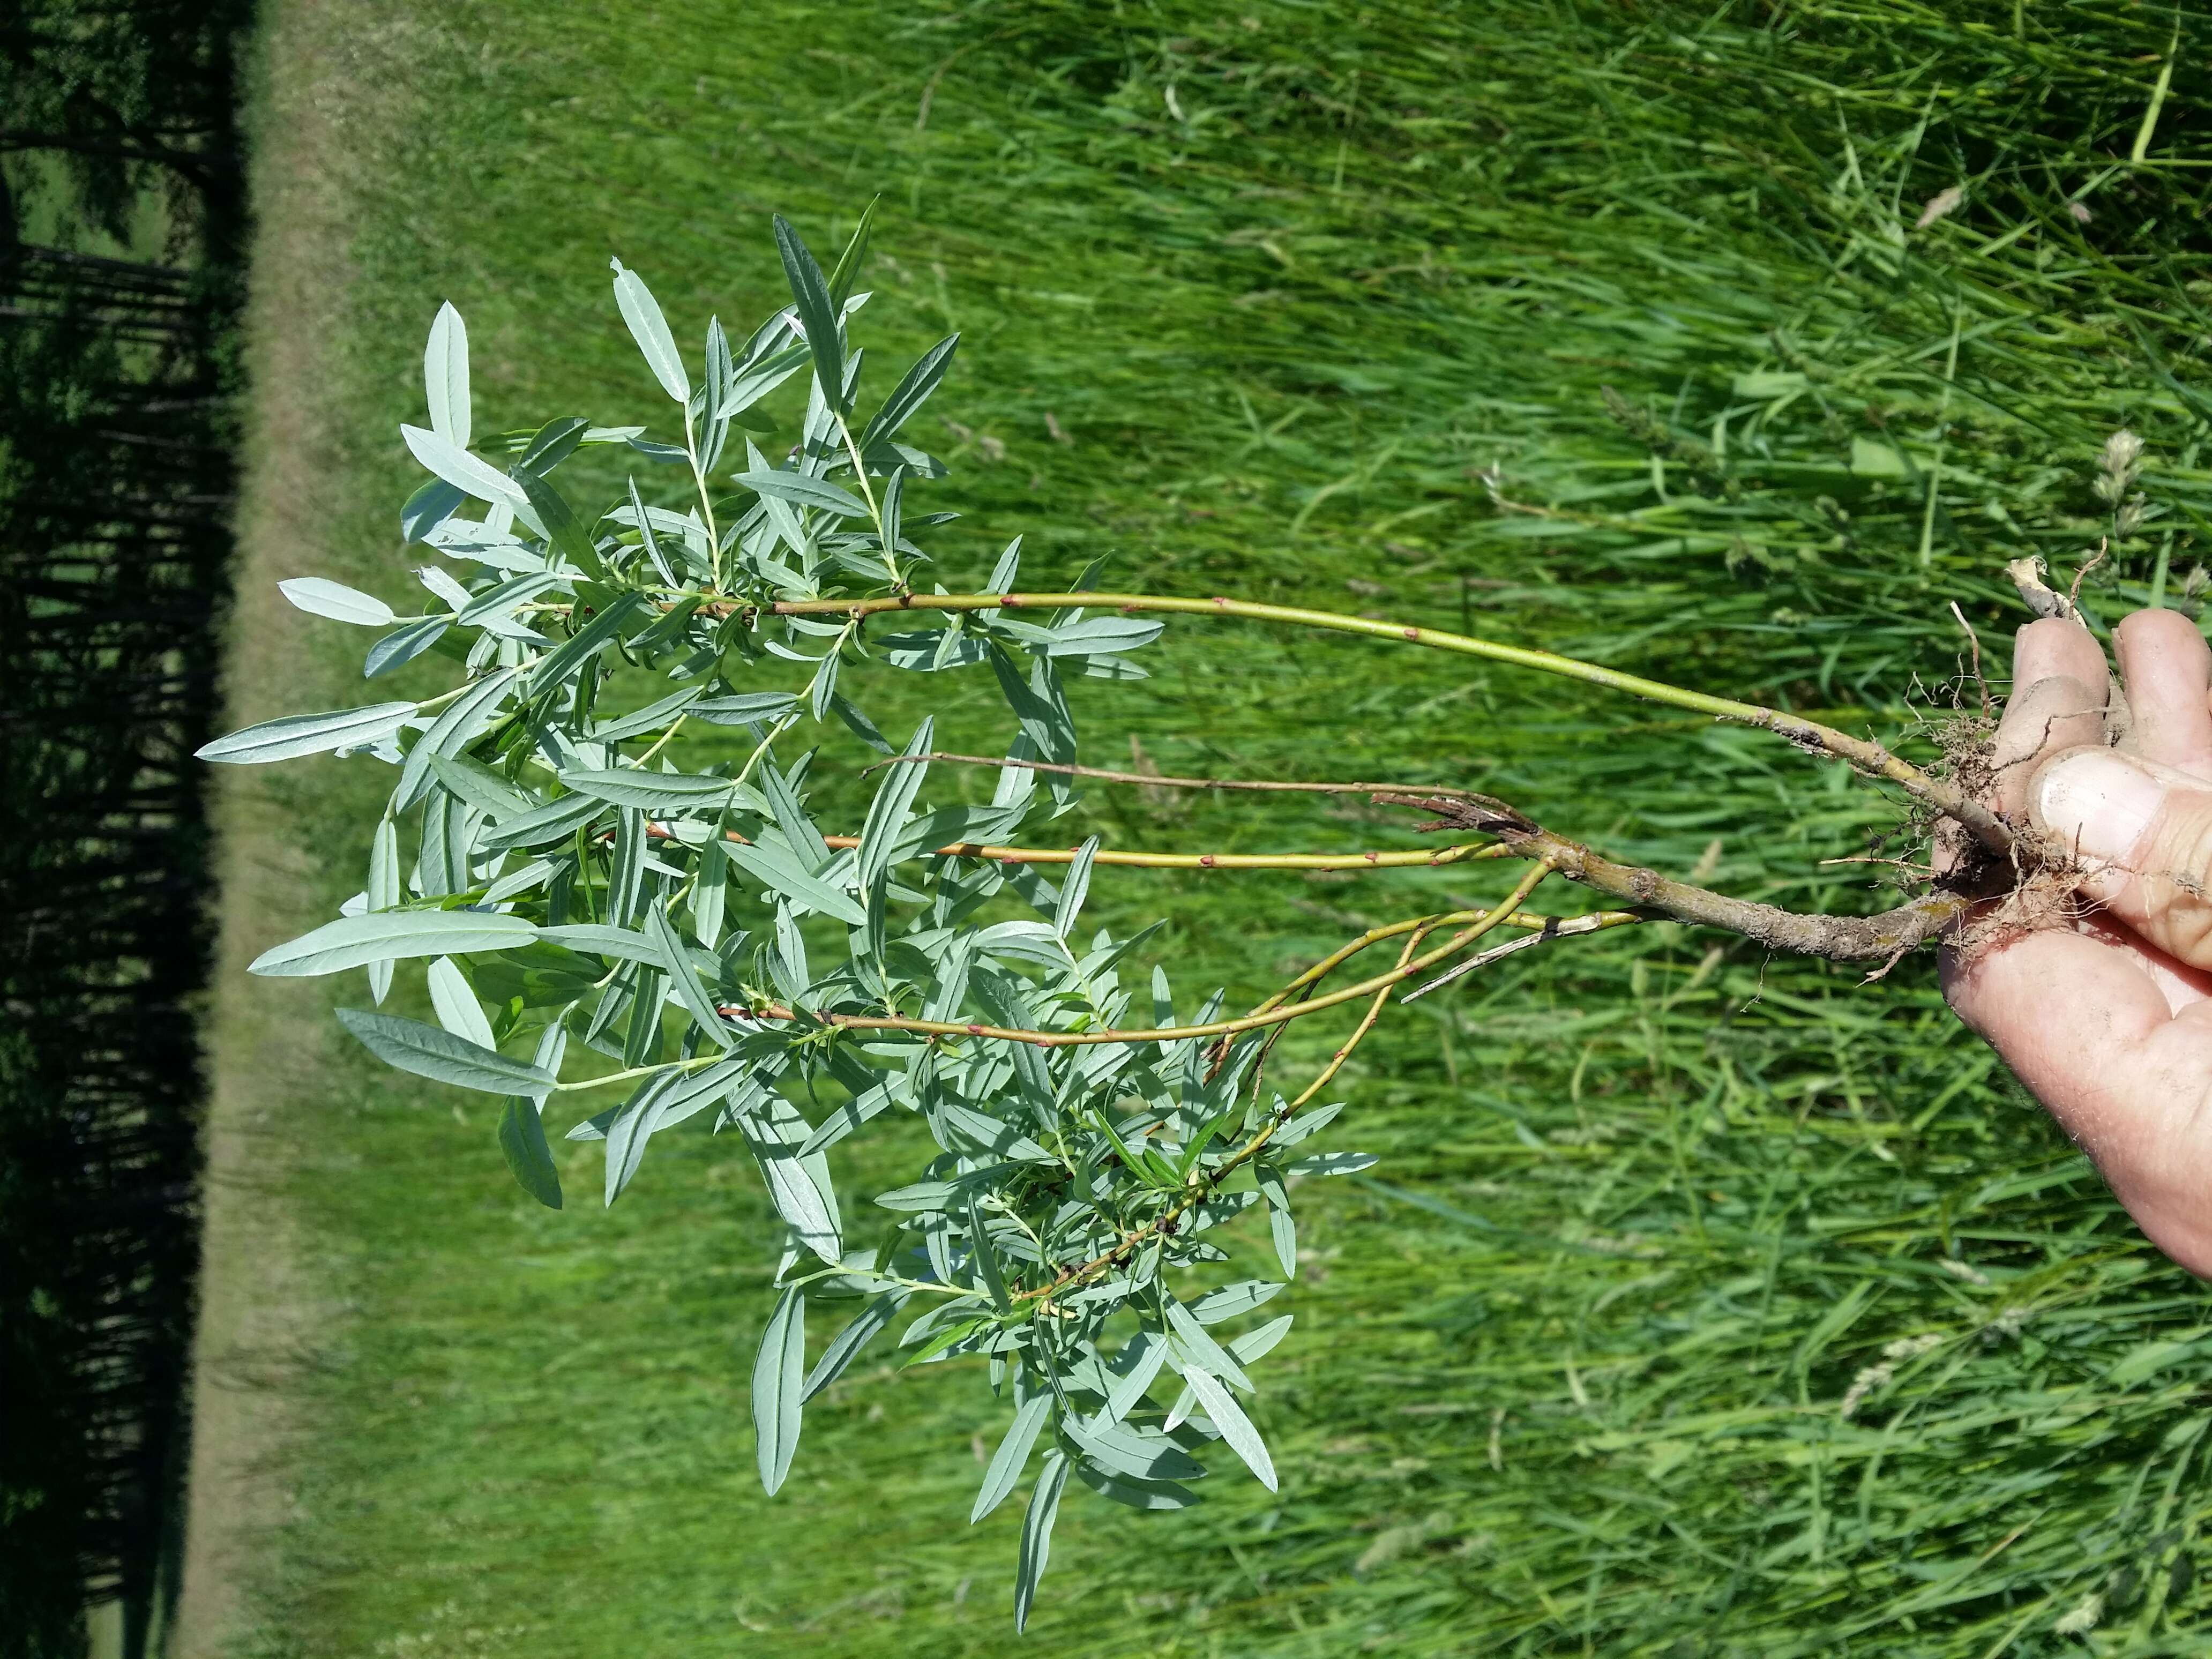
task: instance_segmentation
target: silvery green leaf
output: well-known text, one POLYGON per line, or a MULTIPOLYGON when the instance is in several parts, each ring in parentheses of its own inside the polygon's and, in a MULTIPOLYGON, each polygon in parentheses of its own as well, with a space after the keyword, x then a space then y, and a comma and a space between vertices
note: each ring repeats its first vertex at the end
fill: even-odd
POLYGON ((533 696, 562 684, 582 665, 611 642, 644 599, 635 591, 623 592, 594 616, 582 629, 538 662, 530 672, 533 696))
POLYGON ((520 816, 499 823, 480 839, 480 847, 487 852, 520 847, 534 847, 564 839, 605 810, 605 803, 590 795, 573 794, 550 801, 520 816))
POLYGON ((1375 1166, 1380 1160, 1374 1155, 1345 1152, 1314 1155, 1296 1161, 1286 1166, 1285 1174, 1324 1176, 1356 1173, 1375 1166))
POLYGON ((336 1012, 339 1022, 374 1054, 397 1068, 434 1079, 490 1093, 531 1093, 554 1089, 558 1080, 545 1072, 453 1035, 439 1027, 400 1017, 342 1008, 336 1012))
POLYGON ((1065 1454, 1055 1449, 1048 1452, 1025 1515, 1018 1562, 1016 1589, 1016 1618, 1018 1632, 1024 1628, 1048 1559, 1050 1534, 1070 1466, 1065 1454))
POLYGON ((1281 1283, 1260 1279, 1250 1279, 1224 1285, 1205 1293, 1185 1304, 1201 1325, 1212 1325, 1254 1310, 1276 1295, 1285 1287, 1281 1283))
MULTIPOLYGON (((611 1207, 635 1176, 649 1139, 660 1126, 658 1111, 665 1097, 686 1080, 685 1074, 671 1069, 643 1079, 605 1125, 605 1204, 611 1207)), ((658 1013, 658 993, 648 996, 641 992, 637 1009, 650 1016, 658 1013)))
POLYGON ((527 498, 520 483, 435 432, 403 424, 399 430, 407 447, 418 463, 447 483, 479 501, 508 507, 520 516, 531 515, 527 498))
POLYGON ((735 413, 747 409, 779 386, 810 360, 811 348, 802 343, 788 346, 749 362, 737 372, 724 404, 725 413, 735 413))
POLYGON ((808 1401, 837 1380, 870 1340, 890 1325, 913 1293, 903 1290, 894 1290, 872 1298, 832 1340, 805 1380, 802 1399, 808 1401))
POLYGON ((1278 1150, 1297 1144, 1328 1125, 1344 1109, 1345 1102, 1331 1103, 1293 1117, 1285 1123, 1271 1139, 1272 1147, 1278 1150))
POLYGON ((541 858, 520 866, 501 876, 486 889, 483 902, 489 905, 502 902, 546 884, 558 873, 562 865, 556 860, 541 858))
POLYGON ((1216 1429, 1263 1486, 1272 1492, 1277 1490, 1277 1478, 1270 1455, 1259 1432, 1229 1390, 1206 1370, 1194 1367, 1185 1372, 1186 1380, 1216 1429))
POLYGON ((414 659, 435 644, 453 625, 450 617, 435 617, 406 625, 380 638, 365 655, 363 678, 375 678, 414 659))
POLYGON ((719 725, 746 725, 774 720, 797 706, 799 699, 795 694, 782 692, 753 692, 703 700, 692 705, 687 712, 693 717, 719 725))
POLYGON ((455 619, 462 626, 478 625, 495 618, 554 588, 573 581, 574 578, 557 572, 527 571, 470 598, 455 619))
POLYGON ((424 566, 417 568, 415 573, 418 580, 428 591, 447 605, 457 616, 470 605, 471 597, 467 589, 443 569, 435 566, 424 566))
POLYGON ((1140 1401, 1166 1363, 1166 1344, 1151 1330, 1140 1330, 1116 1358, 1117 1367, 1124 1372, 1115 1382, 1101 1414, 1102 1424, 1119 1423, 1140 1401))
MULTIPOLYGON (((889 766, 869 807, 860 836, 856 874, 864 889, 890 869, 898 830, 905 824, 928 769, 927 763, 889 766)), ((926 717, 902 752, 910 759, 929 752, 933 735, 933 717, 926 717)))
POLYGON ((619 310, 648 365, 665 392, 678 404, 688 402, 690 395, 690 381, 672 333, 661 309, 641 279, 616 259, 612 261, 614 289, 619 310))
POLYGON ((486 1049, 496 1049, 497 1040, 469 981, 450 956, 434 958, 428 971, 428 989, 439 1024, 450 1032, 486 1049))
POLYGON ((926 1214, 942 1211, 954 1196, 955 1189, 949 1182, 923 1182, 881 1194, 874 1201, 880 1206, 900 1212, 926 1214))
POLYGON ((454 447, 465 452, 471 441, 471 409, 467 332, 458 310, 448 301, 441 304, 430 329, 424 359, 424 380, 432 431, 454 447))
POLYGON ((295 608, 318 616, 360 626, 385 627, 397 619, 394 612, 384 601, 337 582, 320 578, 307 577, 278 582, 279 590, 295 608))
POLYGON ((733 481, 763 495, 771 495, 799 505, 824 511, 842 517, 867 517, 868 508, 860 498, 829 482, 794 472, 771 471, 735 474, 733 481))
POLYGON ((996 1310, 1002 1316, 1012 1313, 1012 1305, 984 1217, 972 1189, 968 1196, 967 1216, 972 1262, 996 1310))
MULTIPOLYGON (((877 416, 869 422, 859 446, 865 451, 879 440, 890 438, 916 412, 941 381, 956 351, 960 337, 956 333, 936 343, 917 361, 891 393, 877 416)), ((993 586, 983 592, 1005 592, 1006 588, 993 586)))
POLYGON ((1103 1423, 1071 1418, 1061 1424, 1069 1438, 1103 1468, 1143 1480, 1188 1480, 1204 1477, 1206 1468, 1164 1433, 1121 1423, 1103 1423))
MULTIPOLYGON (((432 477, 417 487, 403 505, 400 521, 404 544, 410 544, 428 540, 441 525, 453 521, 451 516, 467 498, 465 493, 441 478, 432 477)), ((468 531, 477 531, 480 526, 466 525, 468 531)))
POLYGON ((380 960, 434 957, 504 950, 527 944, 538 936, 537 926, 521 917, 467 910, 425 909, 373 912, 334 921, 264 953, 248 966, 250 972, 267 976, 310 976, 324 975, 380 960))
POLYGON ((872 720, 842 692, 835 692, 828 699, 830 708, 854 735, 879 753, 888 756, 893 752, 891 746, 872 720))
POLYGON ((250 726, 206 744, 196 751, 198 759, 241 765, 265 763, 347 747, 362 747, 393 735, 416 710, 417 703, 395 702, 350 709, 281 717, 250 726))
POLYGON ((441 713, 409 752, 396 794, 394 811, 404 811, 419 799, 435 775, 431 766, 435 758, 454 757, 484 732, 498 706, 512 690, 520 670, 507 667, 477 680, 441 713))
POLYGON ((1286 1279, 1295 1277, 1297 1263, 1296 1224, 1279 1171, 1263 1159, 1255 1164, 1255 1177, 1258 1187, 1268 1203, 1271 1238, 1286 1279))
POLYGON ((752 1375, 751 1407, 757 1437, 758 1468, 765 1492, 774 1496, 787 1477, 800 1434, 804 1399, 805 1297, 797 1288, 784 1291, 764 1329, 752 1375))
POLYGON ((546 1138, 538 1107, 529 1098, 511 1096, 505 1102, 498 1127, 498 1140, 509 1170, 523 1189, 546 1207, 557 1210, 563 1207, 557 1168, 546 1138))
MULTIPOLYGON (((369 866, 364 896, 368 910, 384 910, 401 902, 402 895, 396 823, 389 814, 380 818, 373 836, 369 866)), ((380 1006, 389 992, 392 976, 392 961, 386 957, 369 963, 370 986, 374 1000, 380 1006)))
POLYGON ((1230 1351, 1237 1359, 1247 1364, 1256 1363, 1278 1346, 1292 1325, 1295 1316, 1285 1314, 1234 1340, 1227 1345, 1230 1351))
POLYGON ((992 1512, 1017 1485, 1054 1402, 1052 1394, 1041 1389, 1021 1404, 989 1464, 971 1509, 971 1526, 992 1512))
POLYGON ((710 951, 719 943, 724 924, 728 886, 729 863, 722 851, 723 842, 719 837, 700 849, 690 905, 694 934, 710 951))
POLYGON ((1094 861, 1100 842, 1095 835, 1085 841, 1074 855, 1063 882, 1054 920, 1054 932, 1064 941, 1075 926, 1088 889, 1094 861))
POLYGON ((718 1045, 726 1050, 734 1040, 711 994, 697 974, 659 904, 647 905, 644 930, 655 944, 673 988, 702 1030, 718 1045))
POLYGON ((854 927, 866 926, 866 909, 848 894, 801 870, 793 860, 766 846, 727 843, 723 853, 732 863, 780 896, 804 908, 835 917, 854 927))
POLYGON ((1156 641, 1164 630, 1163 623, 1117 617, 1089 617, 1059 628, 1045 630, 1045 637, 1036 647, 1052 656, 1083 655, 1122 652, 1135 649, 1156 641))
POLYGON ((537 472, 519 469, 514 476, 537 519, 556 551, 586 574, 598 580, 606 575, 592 534, 552 483, 537 472))
POLYGON ((1085 1485, 1110 1500, 1140 1510, 1166 1510, 1189 1508, 1203 1501, 1198 1494, 1178 1484, 1168 1481, 1144 1481, 1106 1473, 1085 1459, 1077 1462, 1074 1471, 1085 1485))
MULTIPOLYGON (((429 770, 447 791, 481 811, 495 822, 507 822, 538 809, 539 803, 484 765, 469 757, 433 754, 428 761, 429 770)), ((427 736, 418 750, 428 742, 427 736)))
POLYGON ((558 775, 562 784, 577 793, 627 808, 643 810, 709 810, 728 801, 733 787, 730 779, 696 775, 665 774, 635 767, 614 769, 563 771, 558 775))
POLYGON ((1188 1377, 1192 1370, 1204 1370, 1249 1390, 1253 1385, 1240 1366, 1202 1328, 1187 1307, 1176 1301, 1167 1301, 1167 1319, 1171 1330, 1170 1346, 1175 1357, 1181 1361, 1177 1368, 1188 1377))
POLYGON ((607 896, 607 915, 615 926, 627 927, 635 921, 643 889, 645 843, 647 838, 643 814, 635 808, 624 807, 618 809, 614 848, 610 864, 607 896))
POLYGON ((814 359, 816 381, 822 396, 836 403, 842 413, 845 377, 841 311, 816 260, 790 224, 780 215, 773 219, 773 230, 793 297, 797 321, 803 331, 814 359))

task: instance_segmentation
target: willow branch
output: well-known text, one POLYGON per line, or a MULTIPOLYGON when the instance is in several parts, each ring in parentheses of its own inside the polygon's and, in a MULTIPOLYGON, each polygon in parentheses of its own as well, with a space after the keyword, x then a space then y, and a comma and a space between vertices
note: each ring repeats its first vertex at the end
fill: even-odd
POLYGON ((1554 653, 1410 624, 1218 597, 1203 599, 1108 592, 923 595, 905 593, 875 598, 780 601, 759 609, 764 615, 838 615, 858 620, 878 612, 902 611, 972 611, 1097 608, 1120 611, 1224 616, 1308 627, 1410 643, 1573 678, 1659 703, 1773 732, 1802 749, 1840 758, 1861 772, 1894 783, 1909 795, 1965 826, 1989 851, 2002 855, 2011 850, 2011 831, 1993 812, 1944 781, 1932 778, 1872 740, 1773 708, 1694 691, 1554 653))
POLYGON ((968 1037, 1024 1043, 1047 1048, 1109 1043, 1165 1042, 1234 1035, 1275 1025, 1386 990, 1451 957, 1503 922, 1551 871, 1540 859, 1498 906, 1440 946, 1401 967, 1338 991, 1294 1006, 1239 1018, 1188 1026, 1078 1031, 1042 1031, 970 1024, 832 1012, 801 1014, 782 1005, 769 1004, 757 1010, 731 1005, 717 1010, 726 1018, 788 1020, 805 1018, 841 1030, 896 1031, 931 1036, 968 1037))

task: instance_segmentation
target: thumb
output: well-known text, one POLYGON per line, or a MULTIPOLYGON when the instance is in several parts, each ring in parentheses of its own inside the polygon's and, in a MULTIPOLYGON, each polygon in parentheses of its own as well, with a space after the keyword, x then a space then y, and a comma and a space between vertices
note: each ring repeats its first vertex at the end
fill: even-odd
POLYGON ((2171 956, 2197 968, 2212 968, 2212 784, 2167 767, 2100 746, 2065 750, 2045 764, 2034 777, 2029 796, 2037 826, 2078 858, 2088 873, 2082 890, 2142 937, 2171 956))

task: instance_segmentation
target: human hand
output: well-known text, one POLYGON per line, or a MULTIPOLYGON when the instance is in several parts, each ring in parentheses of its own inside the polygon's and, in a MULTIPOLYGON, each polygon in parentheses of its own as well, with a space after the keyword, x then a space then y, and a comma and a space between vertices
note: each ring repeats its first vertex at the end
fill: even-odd
POLYGON ((2013 691, 1996 738, 1994 805, 2014 824, 2029 823, 2074 854, 2086 871, 2080 893, 2097 907, 2073 923, 2014 935, 1976 951, 1945 951, 1942 979, 1948 1000, 2085 1150, 2149 1239, 2189 1271, 2212 1279, 2212 653, 2197 626, 2174 611, 2150 610, 2128 616, 2113 632, 2125 704, 2111 702, 2105 653, 2087 630, 2072 620, 2038 620, 2018 632, 2013 691))

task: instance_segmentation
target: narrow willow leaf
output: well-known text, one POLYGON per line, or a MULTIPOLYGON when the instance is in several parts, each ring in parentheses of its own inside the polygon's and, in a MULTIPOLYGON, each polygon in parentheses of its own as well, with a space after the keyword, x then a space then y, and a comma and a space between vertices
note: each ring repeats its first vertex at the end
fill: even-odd
MULTIPOLYGON (((877 416, 870 422, 860 443, 863 452, 895 434, 924 404, 941 381, 957 348, 960 337, 956 333, 938 343, 919 359, 891 393, 877 416)), ((994 584, 982 591, 995 593, 1008 591, 1005 586, 994 584)))
POLYGON ((456 448, 466 451, 471 437, 471 404, 467 333, 464 321, 449 301, 441 305, 430 328, 424 359, 425 389, 432 431, 456 448))
POLYGON ((331 580, 309 577, 289 580, 277 583, 280 591, 290 604, 305 612, 359 626, 386 627, 396 621, 396 615, 384 600, 331 580))
POLYGON ((1024 1629, 1048 1559, 1050 1535, 1070 1466, 1066 1455, 1056 1449, 1048 1453, 1025 1515, 1018 1562, 1015 1601, 1018 1632, 1024 1629))
POLYGON ((370 648, 364 659, 363 678, 376 678, 414 659, 435 645, 453 626, 450 617, 434 617, 406 625, 382 637, 370 648))
POLYGON ((1123 1424, 1070 1419, 1062 1425, 1068 1437, 1103 1468, 1133 1477, 1149 1480, 1194 1480, 1204 1477, 1206 1468, 1164 1433, 1123 1424))
POLYGON ((1010 1315, 1012 1310, 996 1252, 975 1195, 971 1192, 967 1201, 967 1218, 973 1263, 997 1311, 1002 1316, 1010 1315))
POLYGON ((1327 1176, 1356 1173, 1375 1166, 1380 1161, 1375 1155, 1346 1152, 1312 1155, 1295 1161, 1286 1166, 1285 1174, 1318 1176, 1327 1176))
POLYGON ((518 470, 516 479, 534 513, 544 526, 553 548, 564 558, 592 580, 603 580, 606 574, 592 533, 553 484, 532 471, 518 470))
MULTIPOLYGON (((890 869, 898 830, 905 824, 928 769, 926 763, 889 766, 871 804, 860 833, 856 868, 858 881, 864 890, 890 869)), ((933 736, 933 716, 923 720, 902 753, 910 758, 929 753, 933 736)))
POLYGON ((1268 1203, 1271 1238, 1286 1279, 1295 1277, 1297 1267, 1297 1237, 1295 1220, 1280 1172, 1264 1160, 1255 1164, 1255 1177, 1258 1187, 1268 1203))
POLYGON ((428 971, 428 989, 439 1024, 448 1031, 487 1049, 497 1048, 496 1038, 468 980, 450 957, 440 957, 432 962, 428 971))
POLYGON ((536 810, 540 803, 478 762, 465 756, 432 755, 428 769, 451 794, 480 810, 495 823, 508 822, 536 810))
POLYGON ((1090 1487, 1109 1499, 1140 1510, 1171 1510, 1192 1507, 1203 1501, 1198 1494, 1175 1482, 1139 1480, 1107 1473, 1085 1459, 1075 1463, 1075 1474, 1090 1487))
POLYGON ((829 278, 830 301, 842 312, 847 308, 854 283, 864 264, 868 249, 878 198, 872 198, 862 212, 859 221, 829 278))
MULTIPOLYGON (((605 1126, 605 1205, 611 1207, 635 1175, 649 1139, 659 1127, 659 1109, 665 1095, 686 1079, 682 1073, 671 1070, 644 1079, 605 1126)), ((638 1012, 656 1013, 659 996, 648 988, 642 988, 633 1019, 638 1012)))
MULTIPOLYGON (((389 813, 380 818, 373 836, 365 896, 368 912, 381 911, 398 903, 402 896, 397 824, 389 813)), ((380 958, 368 964, 373 1000, 380 1006, 389 993, 393 970, 391 958, 380 958)))
POLYGON ((749 1113, 739 1116, 739 1127, 753 1152, 778 1215, 799 1235, 800 1241, 826 1263, 834 1266, 840 1262, 842 1243, 839 1225, 821 1187, 798 1152, 798 1144, 806 1139, 803 1133, 787 1142, 763 1116, 749 1113))
POLYGON ((730 779, 695 775, 658 773, 636 767, 613 769, 562 771, 559 780, 571 790, 626 808, 642 810, 711 811, 729 801, 734 786, 730 779))
MULTIPOLYGON (((1306 1139, 1334 1120, 1344 1109, 1345 1103, 1338 1102, 1296 1115, 1282 1126, 1272 1139, 1272 1146, 1277 1150, 1285 1148, 1306 1139)), ((1277 1099, 1279 1110, 1282 1103, 1279 1095, 1277 1099)))
POLYGON ((544 1206, 556 1210, 564 1207, 557 1169, 545 1134, 538 1106, 530 1098, 511 1096, 505 1103, 498 1127, 498 1139, 508 1168, 523 1189, 544 1206))
POLYGON ((1186 1363, 1182 1368, 1187 1378, 1191 1370, 1205 1370, 1248 1390, 1254 1386, 1237 1362, 1205 1331, 1185 1305, 1170 1299, 1167 1307, 1168 1322, 1186 1363))
POLYGON ((539 930, 542 938, 572 949, 608 957, 657 966, 664 960, 657 943, 639 932, 596 923, 571 923, 546 927, 539 930))
POLYGON ((535 1092, 554 1089, 558 1080, 542 1070, 459 1037, 438 1027, 396 1016, 341 1008, 336 1012, 338 1021, 375 1055, 399 1069, 436 1080, 490 1093, 535 1092))
POLYGON ((781 692, 755 692, 702 700, 690 706, 689 715, 717 725, 747 725, 772 720, 798 706, 797 695, 781 692))
POLYGON ((805 1380, 802 1399, 809 1401, 838 1379, 866 1345, 890 1325, 913 1293, 903 1290, 896 1290, 873 1298, 832 1340, 805 1380))
POLYGON ((260 764, 344 748, 364 746, 393 735, 416 710, 417 703, 395 702, 344 710, 283 717, 255 725, 206 744, 195 752, 198 759, 235 764, 260 764))
POLYGON ((1053 656, 1119 653, 1137 649, 1158 639, 1164 631, 1164 624, 1118 617, 1089 617, 1060 628, 1045 630, 1046 636, 1036 647, 1053 656))
POLYGON ((816 380, 823 398, 840 413, 843 407, 844 364, 840 308, 817 263, 789 223, 780 214, 773 218, 773 230, 794 301, 797 319, 814 358, 816 380))
POLYGON ((866 517, 869 511, 863 500, 838 486, 823 480, 793 472, 772 471, 762 472, 750 471, 735 475, 734 481, 760 494, 845 517, 866 517))
POLYGON ((615 841, 610 865, 607 896, 607 912, 610 921, 617 927, 627 927, 635 921, 643 885, 645 847, 647 837, 642 812, 625 806, 618 811, 615 841))
POLYGON ((474 498, 496 506, 502 505, 520 514, 530 512, 528 499, 518 482, 440 434, 403 424, 399 430, 407 447, 418 463, 447 483, 474 498))
POLYGON ((1040 1390, 1020 1406, 989 1464, 971 1508, 971 1526, 994 1510, 1017 1485, 1038 1436, 1052 1408, 1054 1397, 1048 1390, 1040 1390))
MULTIPOLYGON (((752 360, 737 372, 724 404, 725 416, 734 416, 748 409, 786 381, 811 359, 810 347, 802 343, 779 349, 752 360)), ((758 429, 773 430, 773 423, 759 423, 758 429)), ((748 419, 739 424, 757 424, 748 419)))
POLYGON ((590 795, 573 794, 549 802, 514 818, 500 823, 480 838, 479 848, 487 852, 513 848, 541 846, 565 838, 606 810, 606 804, 590 795))
POLYGON ((249 965, 249 972, 266 976, 314 976, 383 960, 444 956, 512 949, 529 943, 538 936, 538 927, 522 917, 468 910, 424 909, 372 912, 333 921, 265 952, 249 965))
POLYGON ((1281 1283, 1255 1279, 1221 1286, 1200 1295, 1185 1304, 1201 1325, 1212 1325, 1251 1311, 1273 1297, 1285 1288, 1281 1283))
POLYGON ((730 1048, 735 1039, 717 1010, 716 1002, 692 964, 660 904, 655 903, 647 907, 644 932, 653 940, 673 988, 701 1030, 720 1047, 730 1048))
POLYGON ((1075 925, 1087 892, 1094 861, 1101 842, 1095 835, 1085 841, 1075 854, 1061 887, 1060 900, 1054 916, 1054 931, 1063 940, 1066 939, 1075 925))
POLYGON ((765 1492, 774 1496, 787 1477, 800 1434, 804 1399, 805 1297, 796 1288, 784 1291, 763 1332, 752 1375, 752 1415, 756 1431, 759 1472, 765 1492))
POLYGON ((617 260, 612 261, 614 289, 618 308, 647 362, 667 395, 678 404, 688 402, 691 393, 689 380, 673 337, 661 309, 642 280, 617 260))
POLYGON ((856 928, 866 926, 866 911, 848 894, 799 869, 794 862, 765 847, 726 843, 723 854, 732 863, 763 884, 774 893, 806 908, 830 915, 856 928))
POLYGON ((634 591, 623 592, 601 610, 574 635, 539 660, 530 672, 533 696, 542 696, 564 683, 585 662, 611 644, 643 601, 642 596, 634 591))
POLYGON ((394 810, 403 811, 417 801, 436 775, 431 765, 434 758, 454 757, 484 732, 498 706, 510 692, 520 671, 512 667, 498 671, 473 684, 441 714, 409 752, 396 794, 394 810))
POLYGON ((1227 1346, 1237 1358, 1247 1364, 1255 1363, 1273 1350, 1287 1334, 1296 1316, 1286 1313, 1232 1340, 1227 1346))
POLYGON ((1140 1401, 1165 1364, 1167 1354, 1166 1344, 1152 1331, 1139 1331, 1118 1358, 1127 1369, 1109 1395, 1100 1419, 1104 1425, 1120 1422, 1140 1401))
POLYGON ((1277 1478, 1270 1455, 1260 1434, 1226 1387, 1202 1369, 1193 1368, 1185 1373, 1186 1380, 1216 1429, 1261 1484, 1272 1492, 1277 1490, 1277 1478))

